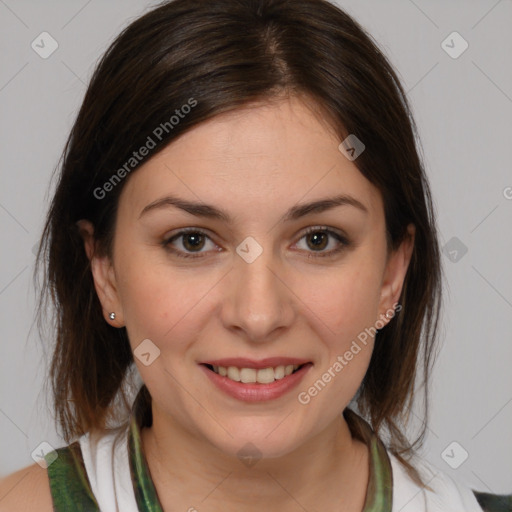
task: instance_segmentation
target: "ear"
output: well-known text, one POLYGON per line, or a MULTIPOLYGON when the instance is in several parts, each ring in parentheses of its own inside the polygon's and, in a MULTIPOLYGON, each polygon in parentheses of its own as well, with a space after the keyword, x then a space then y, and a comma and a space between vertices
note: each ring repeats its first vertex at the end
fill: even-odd
POLYGON ((389 255, 386 266, 381 287, 381 296, 379 306, 379 319, 386 324, 393 318, 393 313, 399 300, 405 278, 413 252, 415 236, 415 225, 409 224, 407 228, 407 233, 399 247, 389 255))
POLYGON ((86 220, 80 220, 75 224, 78 226, 80 234, 84 242, 85 251, 90 262, 95 288, 102 307, 105 320, 111 325, 118 328, 124 326, 124 318, 116 284, 115 272, 111 260, 107 255, 99 256, 96 245, 96 241, 94 237, 94 227, 90 221, 86 220), (115 312, 115 319, 111 320, 109 314, 115 312))

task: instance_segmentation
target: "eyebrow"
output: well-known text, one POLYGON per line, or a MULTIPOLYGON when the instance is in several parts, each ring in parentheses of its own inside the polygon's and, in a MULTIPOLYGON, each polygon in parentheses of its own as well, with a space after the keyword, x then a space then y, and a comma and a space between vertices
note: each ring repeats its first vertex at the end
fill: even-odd
MULTIPOLYGON (((157 200, 144 207, 139 216, 139 219, 148 212, 164 208, 175 207, 195 216, 224 221, 225 223, 232 224, 234 219, 226 212, 212 205, 185 200, 176 196, 170 195, 157 200)), ((349 205, 356 208, 365 214, 369 213, 365 205, 355 198, 347 194, 343 194, 293 206, 281 217, 280 221, 285 222, 296 220, 307 215, 326 211, 336 207, 349 205)))

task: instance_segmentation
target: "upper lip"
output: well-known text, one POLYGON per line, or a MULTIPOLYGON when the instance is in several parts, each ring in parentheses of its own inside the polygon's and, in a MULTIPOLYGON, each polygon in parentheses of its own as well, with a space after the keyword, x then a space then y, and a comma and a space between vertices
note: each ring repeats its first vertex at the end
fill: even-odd
POLYGON ((227 358, 204 361, 199 364, 201 364, 214 366, 229 367, 261 369, 272 367, 273 368, 280 366, 295 365, 301 365, 311 362, 305 359, 289 357, 272 357, 264 359, 256 360, 246 358, 227 358))

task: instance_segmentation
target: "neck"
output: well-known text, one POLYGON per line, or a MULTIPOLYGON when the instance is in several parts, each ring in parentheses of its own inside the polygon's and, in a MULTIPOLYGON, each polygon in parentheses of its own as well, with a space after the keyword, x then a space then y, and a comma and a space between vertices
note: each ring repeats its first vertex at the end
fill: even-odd
POLYGON ((156 411, 153 401, 153 425, 141 431, 142 444, 154 484, 163 507, 167 510, 175 509, 194 510, 193 505, 208 510, 255 510, 280 511, 297 510, 298 504, 308 510, 320 509, 319 504, 326 500, 324 510, 362 510, 366 494, 369 472, 369 455, 366 445, 353 437, 343 415, 339 416, 320 433, 286 455, 275 458, 265 458, 245 464, 240 459, 227 455, 205 440, 184 429, 169 417, 156 411))

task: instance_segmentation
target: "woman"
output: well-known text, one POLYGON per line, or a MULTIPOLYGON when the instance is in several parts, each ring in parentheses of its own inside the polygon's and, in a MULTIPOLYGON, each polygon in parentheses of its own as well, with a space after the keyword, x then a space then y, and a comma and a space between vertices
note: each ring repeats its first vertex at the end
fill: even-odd
POLYGON ((441 293, 440 257, 430 191, 416 147, 415 129, 407 101, 394 70, 360 26, 339 9, 323 0, 222 0, 214 2, 174 0, 152 10, 127 27, 107 51, 94 74, 65 149, 59 181, 43 233, 39 262, 47 264, 40 312, 44 310, 45 289, 56 305, 57 340, 50 375, 59 425, 68 445, 45 455, 46 470, 34 465, 6 479, 2 491, 15 487, 0 504, 7 510, 27 508, 40 510, 164 511, 173 510, 333 510, 360 511, 509 510, 505 498, 473 492, 416 456, 414 445, 402 434, 418 369, 427 388, 435 352, 441 293))

